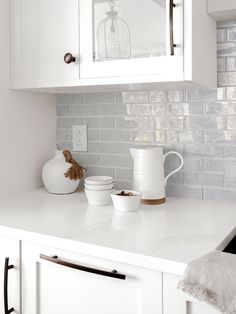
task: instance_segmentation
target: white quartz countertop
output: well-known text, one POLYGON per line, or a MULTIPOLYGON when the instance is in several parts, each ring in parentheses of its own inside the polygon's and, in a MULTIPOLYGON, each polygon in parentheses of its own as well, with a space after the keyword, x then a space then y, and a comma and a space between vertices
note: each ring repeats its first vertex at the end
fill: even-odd
POLYGON ((55 247, 127 263, 177 274, 182 274, 188 262, 218 247, 231 234, 231 238, 236 226, 236 204, 230 203, 173 198, 168 198, 166 204, 155 206, 141 206, 139 212, 126 214, 115 212, 112 205, 104 206, 94 206, 88 205, 85 195, 82 191, 69 195, 53 195, 48 193, 43 189, 39 189, 16 196, 3 198, 0 201, 0 234, 55 247))

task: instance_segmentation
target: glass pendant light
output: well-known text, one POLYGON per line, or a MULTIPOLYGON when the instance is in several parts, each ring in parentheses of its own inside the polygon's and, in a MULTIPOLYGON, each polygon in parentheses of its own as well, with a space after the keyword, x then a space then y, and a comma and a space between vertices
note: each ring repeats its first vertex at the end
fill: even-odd
POLYGON ((115 6, 115 0, 109 0, 110 11, 106 12, 107 17, 101 21, 98 26, 97 33, 97 61, 103 61, 119 59, 125 59, 131 57, 131 43, 129 26, 125 20, 118 16, 118 12, 114 10, 115 6))

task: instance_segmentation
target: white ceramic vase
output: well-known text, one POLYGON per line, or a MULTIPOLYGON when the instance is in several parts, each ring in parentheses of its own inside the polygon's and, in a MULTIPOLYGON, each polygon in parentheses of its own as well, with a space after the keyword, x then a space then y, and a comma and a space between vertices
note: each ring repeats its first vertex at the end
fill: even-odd
POLYGON ((55 152, 55 157, 46 163, 43 168, 42 172, 42 176, 43 182, 48 192, 55 194, 67 194, 75 192, 79 185, 80 181, 79 179, 77 180, 72 180, 68 178, 67 179, 64 175, 71 166, 71 164, 66 162, 63 153, 63 151, 57 150, 55 152))

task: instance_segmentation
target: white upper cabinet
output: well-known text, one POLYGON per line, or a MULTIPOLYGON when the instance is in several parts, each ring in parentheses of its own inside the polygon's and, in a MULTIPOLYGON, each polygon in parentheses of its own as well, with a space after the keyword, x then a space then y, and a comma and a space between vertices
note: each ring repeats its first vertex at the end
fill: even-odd
POLYGON ((216 27, 215 22, 207 13, 207 0, 39 0, 11 0, 11 88, 60 88, 137 83, 185 84, 194 83, 208 87, 216 87, 216 27), (64 60, 65 53, 70 53, 67 59, 68 65, 64 60))
POLYGON ((11 84, 13 88, 25 88, 52 87, 74 85, 79 80, 79 67, 78 60, 69 64, 64 63, 64 54, 69 53, 78 58, 79 52, 79 28, 78 13, 79 11, 78 0, 10 0, 11 10, 11 84))
POLYGON ((176 0, 174 8, 173 1, 161 0, 123 0, 117 1, 113 0, 109 1, 93 0, 80 0, 80 13, 81 29, 80 33, 81 51, 81 78, 87 78, 122 77, 128 81, 136 81, 135 77, 142 77, 141 81, 150 80, 144 76, 154 76, 152 80, 164 81, 183 80, 183 0, 176 0), (169 33, 173 32, 173 41, 169 33))
POLYGON ((208 11, 211 16, 217 21, 232 20, 236 19, 236 1, 234 0, 208 0, 208 11))

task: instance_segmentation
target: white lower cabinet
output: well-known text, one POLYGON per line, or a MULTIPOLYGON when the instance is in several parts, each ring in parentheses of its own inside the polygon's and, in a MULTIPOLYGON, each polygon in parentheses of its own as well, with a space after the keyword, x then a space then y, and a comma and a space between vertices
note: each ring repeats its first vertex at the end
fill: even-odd
POLYGON ((53 248, 23 242, 22 247, 22 305, 24 314, 63 314, 67 313, 84 314, 162 314, 162 273, 120 263, 95 258, 53 248))
POLYGON ((9 313, 13 312, 18 314, 21 312, 20 305, 20 241, 13 239, 1 236, 0 239, 0 297, 0 313, 9 313))
POLYGON ((211 307, 201 303, 189 297, 178 289, 177 288, 178 283, 181 279, 181 277, 168 274, 163 274, 163 314, 219 314, 220 312, 215 310, 211 307))

